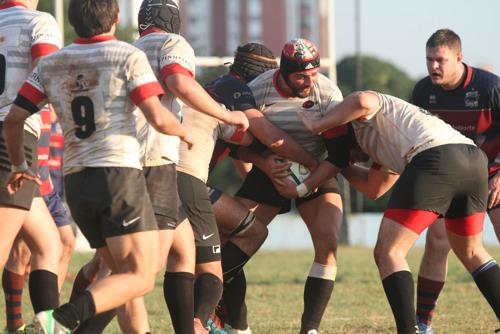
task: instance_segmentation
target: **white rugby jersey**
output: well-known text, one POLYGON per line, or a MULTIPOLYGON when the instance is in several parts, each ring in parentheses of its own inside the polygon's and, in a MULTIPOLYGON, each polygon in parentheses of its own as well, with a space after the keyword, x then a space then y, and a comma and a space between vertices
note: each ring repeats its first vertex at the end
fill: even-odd
MULTIPOLYGON (((158 29, 152 28, 144 32, 141 38, 134 42, 134 46, 142 50, 146 53, 149 62, 158 80, 166 91, 161 100, 162 104, 174 113, 181 122, 182 116, 181 110, 183 105, 183 101, 175 97, 175 95, 169 92, 164 82, 169 75, 177 73, 183 73, 192 77, 195 75, 195 56, 194 51, 184 38, 177 34, 167 33, 158 29)), ((143 166, 153 166, 162 165, 168 163, 178 163, 179 157, 179 137, 165 135, 157 132, 152 126, 148 124, 143 114, 138 112, 138 138, 141 145, 141 154, 143 166)))
POLYGON ((388 95, 378 94, 381 104, 379 110, 364 120, 357 120, 352 122, 357 141, 362 150, 368 154, 376 163, 389 168, 400 175, 406 166, 416 154, 436 146, 460 143, 464 144, 475 145, 473 141, 459 133, 446 123, 425 110, 398 98, 388 95))
POLYGON ((197 111, 189 107, 185 106, 183 110, 184 118, 183 126, 192 134, 194 144, 191 150, 188 150, 186 143, 180 142, 180 158, 177 170, 193 176, 201 180, 206 183, 208 178, 209 166, 215 144, 218 138, 230 142, 236 143, 240 141, 244 133, 240 131, 234 126, 223 123, 217 119, 197 111))
MULTIPOLYGON (((55 20, 50 14, 26 8, 22 3, 8 2, 0 5, 0 121, 3 121, 16 97, 19 90, 29 73, 32 66, 32 61, 55 51, 61 47, 61 35, 55 20)), ((25 129, 39 138, 41 123, 40 116, 36 114, 29 117, 25 124, 25 129)))
POLYGON ((317 74, 317 80, 311 91, 309 96, 305 98, 291 97, 287 97, 278 88, 276 82, 279 74, 279 70, 270 70, 260 75, 248 84, 252 91, 256 102, 257 108, 264 114, 266 118, 276 126, 290 135, 299 144, 307 151, 318 158, 324 158, 326 150, 321 137, 313 134, 304 126, 298 115, 299 110, 316 114, 323 115, 331 108, 342 101, 342 92, 330 80, 320 73, 317 74))
POLYGON ((91 38, 79 38, 72 44, 51 55, 42 58, 18 93, 39 107, 48 100, 54 107, 63 130, 65 140, 64 161, 64 174, 68 174, 86 167, 128 167, 141 169, 139 145, 136 134, 136 118, 133 113, 134 105, 138 105, 150 96, 163 94, 163 90, 156 78, 143 52, 127 43, 116 40, 113 36, 101 35, 91 38))

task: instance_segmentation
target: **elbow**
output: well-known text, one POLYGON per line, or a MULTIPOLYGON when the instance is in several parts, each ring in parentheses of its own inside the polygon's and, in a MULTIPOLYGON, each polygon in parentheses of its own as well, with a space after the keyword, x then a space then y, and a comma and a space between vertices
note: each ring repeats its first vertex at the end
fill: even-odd
POLYGON ((370 189, 369 193, 366 194, 366 196, 372 200, 376 200, 383 196, 386 192, 384 189, 376 188, 372 189, 370 189))

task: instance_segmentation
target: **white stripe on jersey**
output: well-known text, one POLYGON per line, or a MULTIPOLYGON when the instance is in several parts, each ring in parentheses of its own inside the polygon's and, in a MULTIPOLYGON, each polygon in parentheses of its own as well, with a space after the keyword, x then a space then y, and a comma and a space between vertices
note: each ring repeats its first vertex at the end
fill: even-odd
POLYGON ((107 166, 141 168, 139 152, 139 144, 136 137, 136 118, 133 113, 135 107, 129 97, 134 90, 144 88, 148 83, 160 88, 155 76, 143 52, 127 43, 113 40, 90 44, 72 44, 55 53, 41 59, 34 72, 28 77, 28 83, 48 96, 55 109, 65 136, 64 173, 68 174, 83 167, 103 167, 107 166))
POLYGON ((310 96, 306 98, 288 98, 282 97, 273 84, 273 77, 277 70, 270 70, 260 75, 248 84, 253 93, 258 109, 264 114, 269 121, 282 130, 288 133, 299 144, 307 151, 318 158, 324 158, 326 150, 321 137, 313 134, 307 130, 298 115, 299 110, 323 115, 331 108, 342 101, 342 95, 339 89, 326 77, 318 73, 316 83, 311 91, 310 96))
POLYGON ((398 98, 388 95, 378 94, 381 102, 381 108, 366 121, 356 121, 352 122, 357 141, 362 150, 366 152, 374 161, 400 174, 415 155, 427 149, 446 144, 460 143, 474 145, 473 141, 461 134, 439 118, 418 107, 398 98))
MULTIPOLYGON (((60 48, 61 46, 61 36, 56 21, 50 14, 29 9, 20 6, 16 6, 0 10, 0 41, 0 60, 6 62, 6 69, 5 73, 0 73, 4 77, 0 79, 5 83, 4 88, 0 93, 0 121, 3 121, 17 95, 19 89, 28 75, 32 65, 31 58, 31 49, 33 45, 44 43, 51 44, 60 48)), ((38 115, 33 115, 26 120, 25 129, 39 137, 41 122, 38 115)))
MULTIPOLYGON (((159 32, 157 33, 151 33, 142 37, 135 41, 133 45, 145 52, 149 62, 158 80, 164 89, 165 93, 161 100, 162 104, 176 115, 179 120, 182 120, 182 112, 183 102, 168 91, 161 74, 161 69, 172 64, 177 64, 185 68, 195 75, 195 56, 192 47, 187 43, 183 37, 177 34, 159 32)), ((152 126, 148 124, 143 114, 138 111, 137 116, 138 138, 141 145, 141 159, 143 166, 151 166, 162 165, 169 161, 177 164, 179 160, 179 145, 180 141, 178 137, 165 135, 158 133, 152 126)))

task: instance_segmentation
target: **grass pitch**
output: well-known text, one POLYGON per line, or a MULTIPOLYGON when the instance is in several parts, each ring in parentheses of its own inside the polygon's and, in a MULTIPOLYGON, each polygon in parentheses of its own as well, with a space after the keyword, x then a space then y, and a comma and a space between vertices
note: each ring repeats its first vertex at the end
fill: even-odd
MULTIPOLYGON (((312 260, 313 251, 261 251, 246 266, 246 274, 248 283, 247 296, 249 323, 254 334, 298 333, 302 306, 303 285, 312 260)), ((380 281, 370 248, 341 247, 338 252, 339 261, 337 278, 333 294, 322 322, 321 333, 395 333, 393 318, 380 281)), ((452 254, 449 263, 448 281, 443 291, 434 318, 434 327, 437 333, 491 333, 499 326, 494 314, 469 275, 452 254)), ((159 276, 155 291, 146 298, 152 329, 155 334, 172 333, 169 317, 163 298, 161 278, 159 276)), ((61 298, 63 302, 68 299, 72 281, 79 267, 89 258, 89 254, 77 254, 73 259, 70 270, 70 279, 66 282, 61 298)), ((410 253, 409 261, 415 274, 422 252, 419 248, 410 253)), ((32 315, 26 291, 24 298, 25 320, 30 320, 32 315)), ((120 333, 115 320, 104 333, 120 333)), ((489 249, 495 259, 500 259, 500 247, 489 249)), ((2 323, 5 323, 4 302, 0 307, 2 323)))

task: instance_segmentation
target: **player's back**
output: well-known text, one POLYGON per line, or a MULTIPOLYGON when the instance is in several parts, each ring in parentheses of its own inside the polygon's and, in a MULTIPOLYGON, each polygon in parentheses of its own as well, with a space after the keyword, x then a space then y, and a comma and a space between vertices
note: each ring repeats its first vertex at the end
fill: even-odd
POLYGON ((381 106, 377 112, 365 120, 357 120, 352 122, 358 143, 363 150, 372 157, 374 161, 395 171, 401 173, 408 162, 417 154, 427 149, 441 145, 459 143, 474 145, 472 141, 461 134, 443 121, 429 113, 425 110, 398 98, 383 94, 379 94, 381 106))
MULTIPOLYGON (((0 121, 3 121, 17 95, 19 89, 30 72, 32 64, 32 57, 46 52, 48 47, 51 49, 60 47, 61 41, 61 37, 54 18, 47 13, 41 12, 23 7, 22 4, 12 2, 0 5, 0 121)), ((27 120, 27 128, 33 133, 38 135, 40 125, 38 120, 32 117, 27 120)))
POLYGON ((148 89, 148 84, 143 85, 144 81, 157 83, 143 52, 126 43, 118 41, 109 36, 99 36, 89 39, 78 39, 72 44, 41 60, 36 71, 30 78, 36 84, 41 85, 56 111, 65 135, 65 147, 64 166, 65 174, 75 167, 95 167, 112 166, 142 168, 139 161, 139 145, 136 138, 136 125, 133 101, 140 101, 148 89))

